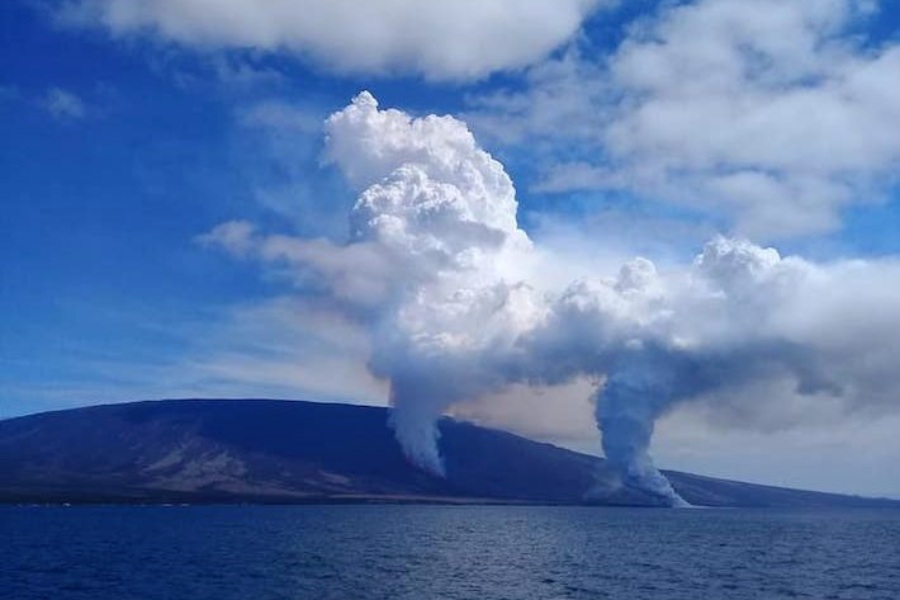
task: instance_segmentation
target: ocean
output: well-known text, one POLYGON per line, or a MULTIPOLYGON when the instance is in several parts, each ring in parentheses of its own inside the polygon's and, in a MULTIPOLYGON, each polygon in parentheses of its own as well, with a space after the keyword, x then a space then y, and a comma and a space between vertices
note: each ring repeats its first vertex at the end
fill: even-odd
POLYGON ((680 510, 585 507, 373 505, 314 506, 136 506, 0 507, 0 596, 5 600, 84 600, 451 599, 771 599, 788 598, 900 600, 900 510, 830 510, 706 509, 680 510))

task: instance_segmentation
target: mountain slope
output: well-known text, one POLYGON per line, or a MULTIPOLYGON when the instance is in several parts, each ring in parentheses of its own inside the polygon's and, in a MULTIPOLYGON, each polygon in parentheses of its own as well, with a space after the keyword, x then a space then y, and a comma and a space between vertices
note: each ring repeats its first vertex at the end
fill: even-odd
MULTIPOLYGON (((387 425, 387 409, 336 404, 264 400, 171 400, 79 408, 0 421, 0 501, 232 502, 243 501, 294 502, 368 500, 443 501, 503 501, 624 504, 653 505, 654 499, 636 490, 597 485, 615 479, 604 460, 504 433, 446 419, 441 424, 441 445, 449 477, 436 478, 413 467, 405 460, 387 425)), ((679 473, 668 473, 673 484, 690 503, 714 506, 774 506, 887 505, 891 502, 739 483, 679 473)))

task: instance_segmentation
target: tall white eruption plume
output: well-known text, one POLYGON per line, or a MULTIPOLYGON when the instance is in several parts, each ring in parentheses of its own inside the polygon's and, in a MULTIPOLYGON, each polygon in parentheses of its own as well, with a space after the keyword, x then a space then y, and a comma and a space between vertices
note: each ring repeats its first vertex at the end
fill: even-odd
POLYGON ((346 108, 330 117, 326 124, 328 155, 361 192, 351 215, 353 244, 373 245, 377 252, 390 257, 392 267, 386 275, 389 291, 375 317, 375 353, 370 364, 375 373, 391 381, 392 424, 407 456, 426 470, 442 475, 444 469, 438 452, 436 420, 448 407, 482 391, 496 375, 481 371, 479 356, 500 351, 514 340, 514 327, 496 308, 514 300, 517 291, 505 278, 518 257, 528 252, 531 245, 525 233, 517 227, 515 190, 502 165, 478 147, 464 124, 448 116, 413 119, 396 110, 380 111, 374 98, 364 91, 346 108))
POLYGON ((691 264, 661 274, 650 260, 637 258, 624 265, 616 276, 599 276, 559 286, 545 272, 555 264, 553 255, 537 249, 517 223, 515 190, 502 165, 479 147, 465 124, 449 116, 413 118, 398 110, 380 110, 374 97, 365 91, 326 121, 326 154, 359 192, 351 216, 351 237, 345 244, 256 234, 247 223, 224 223, 207 236, 228 247, 315 274, 335 305, 367 326, 374 342, 369 369, 390 382, 391 422, 407 458, 431 473, 444 475, 436 422, 451 406, 487 396, 513 384, 558 384, 586 376, 597 379, 596 417, 605 456, 627 486, 637 487, 674 506, 686 504, 654 465, 649 450, 656 420, 686 402, 704 402, 719 410, 732 410, 735 402, 755 403, 746 390, 765 382, 795 390, 796 396, 839 398, 848 410, 860 405, 894 407, 896 395, 876 382, 892 380, 900 369, 900 341, 885 332, 900 330, 900 288, 896 261, 838 263, 820 266, 742 241, 716 237, 691 264), (844 318, 856 323, 855 331, 833 325, 844 318), (870 340, 861 341, 856 331, 870 332, 870 340))

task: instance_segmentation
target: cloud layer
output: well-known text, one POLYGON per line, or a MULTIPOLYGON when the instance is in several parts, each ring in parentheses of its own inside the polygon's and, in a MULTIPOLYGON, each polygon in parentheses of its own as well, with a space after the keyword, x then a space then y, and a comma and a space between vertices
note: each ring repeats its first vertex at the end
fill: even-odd
POLYGON ((394 427, 407 456, 428 471, 443 473, 435 421, 450 409, 490 397, 521 385, 547 387, 595 381, 595 414, 607 459, 618 468, 623 484, 640 487, 675 505, 681 501, 655 467, 648 452, 656 421, 681 406, 700 403, 715 412, 740 415, 747 426, 778 418, 778 403, 794 406, 797 397, 808 410, 827 405, 837 419, 849 411, 883 414, 898 411, 900 348, 892 332, 900 328, 900 263, 893 260, 817 264, 744 241, 718 237, 709 242, 692 263, 661 271, 649 259, 635 258, 615 271, 566 282, 549 273, 564 260, 534 245, 517 225, 515 191, 501 164, 479 148, 465 124, 451 117, 413 118, 397 110, 381 110, 371 95, 364 92, 326 122, 328 156, 360 192, 351 215, 352 235, 345 243, 261 234, 245 222, 222 224, 203 239, 280 268, 306 293, 322 294, 329 305, 367 329, 372 341, 369 369, 390 383, 394 427))
POLYGON ((327 68, 354 73, 376 73, 399 72, 421 74, 431 79, 478 79, 494 71, 522 67, 536 61, 573 36, 587 15, 603 0, 507 0, 488 2, 473 0, 444 0, 421 3, 414 0, 383 0, 364 2, 353 0, 265 0, 251 3, 240 0, 75 0, 64 4, 59 16, 66 22, 103 26, 116 36, 148 31, 187 46, 214 48, 250 48, 274 51, 284 50, 306 57, 327 68))
POLYGON ((606 57, 582 56, 578 51, 531 69, 527 90, 492 94, 477 101, 473 117, 481 129, 511 143, 529 140, 531 147, 544 148, 547 167, 541 189, 552 191, 583 189, 627 192, 639 197, 665 200, 722 220, 742 235, 772 239, 827 232, 839 227, 841 210, 853 205, 879 202, 886 188, 896 183, 895 171, 900 159, 900 141, 890 133, 900 127, 900 45, 866 39, 864 23, 879 3, 844 0, 803 0, 788 3, 766 0, 749 5, 739 0, 701 0, 670 5, 634 24, 616 50, 606 57))

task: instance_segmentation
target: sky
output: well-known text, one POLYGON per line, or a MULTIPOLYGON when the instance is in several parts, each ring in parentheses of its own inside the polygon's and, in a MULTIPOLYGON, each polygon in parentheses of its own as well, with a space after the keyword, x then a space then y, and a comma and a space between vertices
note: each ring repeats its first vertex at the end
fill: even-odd
MULTIPOLYGON (((744 480, 850 493, 900 496, 900 149, 900 16, 893 1, 583 0, 379 1, 9 0, 0 11, 0 418, 99 403, 182 397, 271 397, 397 406, 397 433, 411 459, 439 471, 432 421, 443 413, 613 459, 619 434, 639 420, 658 466, 744 480)), ((620 459, 633 471, 648 457, 644 449, 620 459)))

